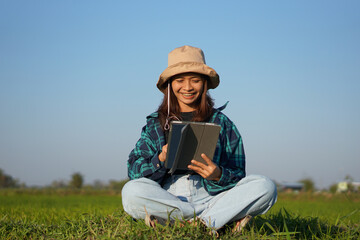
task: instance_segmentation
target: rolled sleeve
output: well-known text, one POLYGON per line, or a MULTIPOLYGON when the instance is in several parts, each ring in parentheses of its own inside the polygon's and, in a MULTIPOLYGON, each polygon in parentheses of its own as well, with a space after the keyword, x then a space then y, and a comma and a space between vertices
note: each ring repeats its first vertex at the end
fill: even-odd
POLYGON ((219 181, 213 181, 205 179, 203 180, 203 184, 206 189, 211 195, 215 195, 223 191, 230 189, 236 185, 238 181, 245 177, 245 155, 241 136, 236 127, 231 120, 227 118, 224 114, 219 112, 213 122, 218 123, 222 128, 220 135, 219 140, 213 161, 222 169, 222 174, 219 181))

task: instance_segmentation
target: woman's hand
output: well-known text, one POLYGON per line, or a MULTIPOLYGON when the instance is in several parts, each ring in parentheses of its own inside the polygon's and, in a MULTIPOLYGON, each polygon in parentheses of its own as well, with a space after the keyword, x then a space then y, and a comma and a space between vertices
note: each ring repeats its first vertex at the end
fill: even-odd
POLYGON ((222 172, 220 168, 209 158, 204 154, 201 154, 201 156, 205 161, 207 164, 207 165, 202 163, 195 160, 193 160, 191 161, 192 165, 188 165, 188 168, 194 171, 204 178, 208 180, 214 180, 219 181, 221 177, 222 172))
POLYGON ((166 160, 167 150, 168 144, 167 144, 162 147, 162 151, 159 155, 159 157, 158 155, 160 161, 163 162, 166 160))

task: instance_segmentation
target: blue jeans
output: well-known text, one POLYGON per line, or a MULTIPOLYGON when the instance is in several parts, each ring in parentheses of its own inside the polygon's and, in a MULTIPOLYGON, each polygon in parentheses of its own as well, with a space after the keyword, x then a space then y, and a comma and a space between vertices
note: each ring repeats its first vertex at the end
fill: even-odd
POLYGON ((195 215, 203 220, 211 228, 218 229, 226 224, 240 219, 248 215, 254 216, 265 213, 273 206, 277 199, 277 193, 275 184, 266 177, 258 175, 251 175, 244 178, 239 181, 236 186, 229 190, 220 193, 214 196, 209 195, 201 184, 201 175, 174 175, 165 181, 163 187, 156 182, 146 178, 132 180, 125 184, 122 191, 122 200, 124 210, 135 219, 144 219, 146 214, 145 209, 152 216, 166 218, 190 220, 195 215))

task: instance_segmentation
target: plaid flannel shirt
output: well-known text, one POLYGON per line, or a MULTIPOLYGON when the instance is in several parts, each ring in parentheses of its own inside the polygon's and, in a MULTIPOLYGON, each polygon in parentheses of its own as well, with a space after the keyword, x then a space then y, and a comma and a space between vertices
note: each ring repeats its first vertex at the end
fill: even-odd
MULTIPOLYGON (((209 121, 220 125, 221 129, 213 160, 222 170, 222 174, 219 181, 202 179, 202 185, 211 195, 215 195, 223 191, 230 189, 235 186, 238 181, 245 177, 245 155, 241 136, 233 122, 227 116, 221 112, 227 104, 222 107, 215 110, 209 121)), ((145 177, 153 180, 161 184, 165 178, 169 176, 163 162, 159 160, 158 156, 161 152, 162 148, 166 143, 165 136, 160 124, 158 117, 158 113, 156 111, 147 117, 147 124, 143 127, 140 138, 131 152, 129 156, 128 165, 128 175, 130 180, 145 177)))

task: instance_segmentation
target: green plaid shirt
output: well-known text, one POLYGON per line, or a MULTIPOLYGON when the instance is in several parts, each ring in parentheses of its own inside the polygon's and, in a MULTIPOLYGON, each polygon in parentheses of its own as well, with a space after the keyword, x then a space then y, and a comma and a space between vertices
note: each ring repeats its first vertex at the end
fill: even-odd
MULTIPOLYGON (((226 107, 226 103, 224 106, 218 109, 214 109, 214 112, 209 121, 220 125, 221 129, 219 138, 213 160, 222 170, 222 175, 219 181, 202 179, 202 185, 211 195, 215 195, 223 191, 230 189, 235 186, 238 181, 245 177, 245 155, 241 136, 233 122, 227 116, 221 112, 226 107)), ((145 177, 153 180, 161 184, 165 178, 169 177, 163 163, 157 158, 161 151, 162 147, 166 144, 165 135, 160 125, 157 111, 147 117, 147 124, 143 127, 140 138, 131 152, 129 156, 128 165, 128 175, 130 180, 145 177)))

